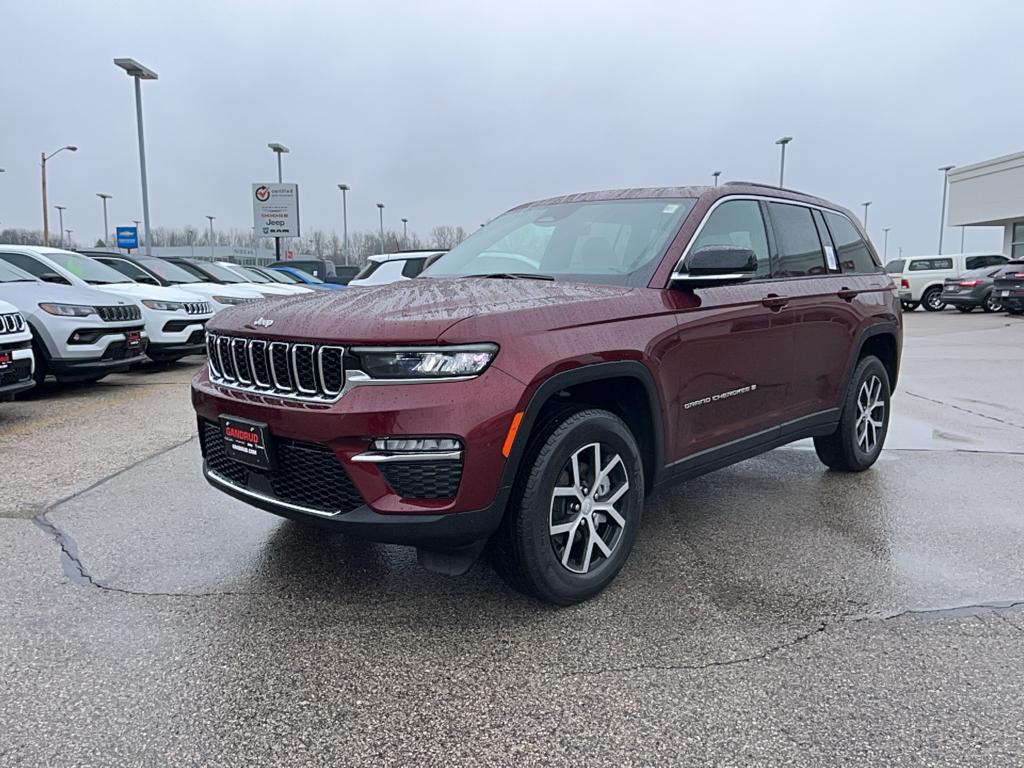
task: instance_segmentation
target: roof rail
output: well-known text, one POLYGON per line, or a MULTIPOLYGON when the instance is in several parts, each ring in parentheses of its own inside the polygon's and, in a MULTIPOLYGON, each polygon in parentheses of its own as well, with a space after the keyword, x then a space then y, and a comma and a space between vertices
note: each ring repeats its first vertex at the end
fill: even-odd
POLYGON ((738 180, 724 182, 722 186, 746 186, 785 191, 810 197, 817 197, 817 196, 797 190, 776 185, 760 182, 755 182, 738 180))

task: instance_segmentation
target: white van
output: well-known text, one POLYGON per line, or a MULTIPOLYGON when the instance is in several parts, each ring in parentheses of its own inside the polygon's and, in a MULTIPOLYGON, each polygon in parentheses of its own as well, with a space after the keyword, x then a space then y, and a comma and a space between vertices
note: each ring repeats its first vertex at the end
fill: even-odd
POLYGON ((928 311, 939 311, 946 307, 946 303, 940 300, 945 279, 958 277, 966 271, 1004 264, 1008 261, 1007 257, 995 254, 948 254, 911 257, 889 261, 884 268, 898 285, 899 297, 905 311, 912 311, 921 305, 928 311))

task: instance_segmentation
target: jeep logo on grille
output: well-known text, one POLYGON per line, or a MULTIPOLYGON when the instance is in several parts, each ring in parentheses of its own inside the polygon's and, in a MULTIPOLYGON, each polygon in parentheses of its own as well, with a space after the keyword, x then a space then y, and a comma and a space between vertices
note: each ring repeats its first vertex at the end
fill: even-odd
POLYGON ((274 320, 272 319, 265 318, 261 316, 252 323, 253 327, 264 328, 270 327, 274 324, 274 320))

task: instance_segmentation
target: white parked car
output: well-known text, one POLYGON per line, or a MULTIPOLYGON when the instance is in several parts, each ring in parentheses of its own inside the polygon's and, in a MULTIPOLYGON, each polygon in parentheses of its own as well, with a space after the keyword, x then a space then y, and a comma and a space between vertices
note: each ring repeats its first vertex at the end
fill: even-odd
POLYGON ((213 315, 213 306, 195 295, 174 287, 157 286, 134 282, 119 272, 87 256, 56 248, 1 245, 0 259, 25 271, 45 282, 95 289, 104 293, 119 296, 136 303, 140 308, 149 342, 145 352, 154 361, 173 361, 190 354, 205 354, 205 324, 213 315))
POLYGON ((369 256, 367 263, 361 271, 348 283, 349 287, 379 285, 411 279, 417 276, 437 257, 447 252, 443 250, 420 250, 398 252, 390 254, 377 254, 369 256))
POLYGON ((136 282, 173 287, 198 295, 210 303, 215 313, 228 307, 259 300, 266 298, 263 294, 251 287, 228 285, 206 281, 180 266, 161 258, 142 255, 124 255, 117 252, 93 250, 84 250, 83 253, 98 261, 111 267, 136 282))
POLYGON ((215 264, 231 272, 248 283, 253 285, 262 292, 268 292, 280 295, 295 295, 313 293, 313 290, 299 285, 283 283, 271 279, 259 271, 243 265, 222 261, 215 264))
MULTIPOLYGON (((31 374, 34 383, 41 383, 48 373, 63 381, 98 380, 110 373, 125 370, 143 357, 148 342, 140 306, 130 299, 113 296, 95 289, 45 282, 0 259, 0 298, 16 308, 32 331, 29 343, 34 365, 31 374)), ((19 347, 15 360, 23 360, 25 356, 19 347)))
POLYGON ((905 311, 912 311, 920 305, 928 311, 943 310, 947 305, 940 299, 946 278, 957 278, 967 271, 1004 264, 1008 260, 1005 256, 994 254, 948 254, 942 255, 918 256, 892 260, 887 263, 885 269, 897 285, 899 298, 905 311))
POLYGON ((15 395, 33 387, 34 357, 32 349, 32 333, 30 327, 24 317, 13 304, 0 300, 0 401, 13 399, 15 395))

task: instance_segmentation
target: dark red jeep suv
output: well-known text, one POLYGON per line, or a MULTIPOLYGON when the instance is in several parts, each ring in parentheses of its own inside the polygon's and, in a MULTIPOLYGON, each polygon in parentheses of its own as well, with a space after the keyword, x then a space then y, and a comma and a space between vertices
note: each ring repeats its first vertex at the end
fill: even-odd
POLYGON ((605 588, 624 564, 638 532, 645 496, 661 485, 714 470, 801 438, 813 437, 818 456, 833 470, 860 471, 872 465, 883 448, 900 361, 902 326, 898 295, 863 230, 847 210, 815 197, 757 184, 733 183, 721 186, 635 189, 573 195, 529 203, 496 218, 411 281, 241 306, 221 313, 208 324, 209 365, 192 382, 206 477, 218 489, 268 511, 379 541, 417 546, 422 565, 451 574, 467 569, 490 541, 497 567, 514 587, 552 602, 570 605, 605 588))

